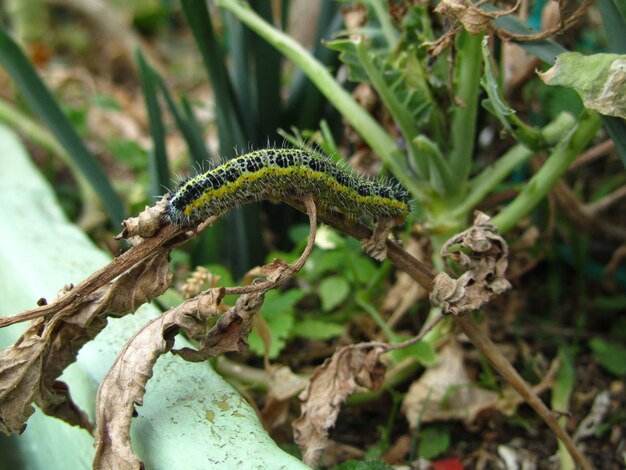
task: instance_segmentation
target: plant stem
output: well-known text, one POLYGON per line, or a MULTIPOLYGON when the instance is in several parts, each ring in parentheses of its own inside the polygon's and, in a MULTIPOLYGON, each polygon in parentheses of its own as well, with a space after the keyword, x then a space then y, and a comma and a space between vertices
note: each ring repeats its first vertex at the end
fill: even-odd
MULTIPOLYGON (((454 219, 464 219, 472 208, 482 201, 486 195, 493 191, 496 186, 500 183, 518 166, 529 159, 536 152, 521 144, 517 144, 500 157, 495 164, 487 168, 481 173, 471 180, 469 184, 470 192, 464 199, 459 206, 456 207, 450 217, 454 219)), ((542 129, 541 133, 547 143, 552 144, 563 138, 566 133, 574 126, 576 122, 572 115, 566 113, 562 113, 557 116, 555 120, 542 129)))
POLYGON ((474 35, 464 31, 459 36, 459 51, 455 73, 455 80, 454 87, 455 99, 459 100, 462 104, 453 106, 451 133, 452 145, 450 155, 450 164, 452 171, 457 177, 460 183, 458 187, 462 191, 471 168, 474 146, 478 100, 480 93, 480 83, 482 64, 481 48, 482 34, 474 35))
POLYGON ((601 120, 595 112, 585 109, 581 114, 578 120, 578 124, 554 150, 544 165, 532 178, 511 204, 509 205, 493 219, 493 223, 502 234, 511 229, 523 217, 529 213, 548 192, 573 161, 593 138, 601 124, 601 120))
POLYGON ((288 58, 297 64, 329 101, 356 130, 391 170, 398 180, 413 194, 421 194, 420 190, 410 176, 404 169, 396 157, 397 146, 392 137, 353 99, 351 95, 338 84, 335 79, 323 64, 316 60, 305 48, 292 38, 270 25, 254 12, 247 3, 236 0, 216 0, 217 5, 228 10, 245 24, 288 58))
POLYGON ((585 470, 592 470, 593 468, 586 458, 577 448, 571 438, 559 424, 553 414, 524 381, 489 338, 486 334, 482 332, 474 321, 469 315, 454 317, 457 324, 467 336, 475 347, 480 350, 494 367, 547 424, 557 437, 565 446, 575 461, 585 470))

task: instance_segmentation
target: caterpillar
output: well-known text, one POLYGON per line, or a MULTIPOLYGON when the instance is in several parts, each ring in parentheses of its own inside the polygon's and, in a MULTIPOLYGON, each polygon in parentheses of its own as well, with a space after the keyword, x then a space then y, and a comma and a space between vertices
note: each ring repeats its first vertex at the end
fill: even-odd
POLYGON ((410 194, 399 185, 388 185, 381 181, 365 179, 354 171, 345 169, 315 151, 295 149, 266 149, 255 151, 230 160, 219 166, 183 181, 170 195, 166 203, 166 217, 171 223, 181 226, 194 225, 211 216, 221 214, 237 206, 260 200, 284 201, 308 195, 312 196, 318 206, 324 210, 342 213, 350 220, 372 219, 376 221, 387 218, 403 222, 410 211, 410 194))

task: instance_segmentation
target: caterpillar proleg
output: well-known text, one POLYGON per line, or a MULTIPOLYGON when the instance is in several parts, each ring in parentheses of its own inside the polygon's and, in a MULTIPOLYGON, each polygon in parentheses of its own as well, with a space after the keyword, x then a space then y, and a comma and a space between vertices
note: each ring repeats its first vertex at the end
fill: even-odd
POLYGON ((352 171, 345 169, 315 151, 295 149, 265 149, 255 151, 230 160, 217 167, 188 179, 180 184, 168 199, 166 209, 167 218, 174 224, 184 226, 196 224, 209 217, 223 213, 237 206, 260 200, 285 201, 310 194, 322 210, 342 213, 350 220, 370 219, 375 221, 387 218, 402 222, 410 211, 410 194, 399 185, 389 185, 377 180, 366 179, 352 171))

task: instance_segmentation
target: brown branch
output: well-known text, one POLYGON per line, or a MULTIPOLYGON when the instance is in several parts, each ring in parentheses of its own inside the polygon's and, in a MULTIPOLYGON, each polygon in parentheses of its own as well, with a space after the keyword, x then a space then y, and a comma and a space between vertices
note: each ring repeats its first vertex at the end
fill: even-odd
POLYGON ((615 146, 613 139, 608 139, 590 148, 581 154, 569 167, 568 171, 572 171, 590 163, 614 150, 615 146))
POLYGON ((455 321, 471 341, 474 346, 481 351, 493 366, 536 412, 550 428, 559 440, 563 443, 574 460, 585 470, 592 470, 593 466, 578 449, 571 438, 565 430, 559 426, 558 422, 554 415, 531 389, 488 337, 478 327, 470 316, 455 316, 455 321))
POLYGON ((100 287, 109 282, 141 262, 145 262, 161 253, 181 244, 197 234, 185 233, 185 230, 171 225, 166 225, 154 236, 146 240, 117 257, 76 286, 67 291, 60 297, 48 304, 11 316, 0 318, 0 328, 21 322, 31 320, 55 313, 72 305, 81 303, 86 301, 88 295, 100 287))
POLYGON ((493 24, 491 26, 494 30, 501 38, 521 42, 537 41, 548 38, 556 34, 560 34, 571 27, 576 24, 579 19, 583 16, 586 11, 596 0, 585 0, 571 16, 563 21, 562 17, 558 25, 544 31, 534 34, 518 34, 512 33, 493 24))

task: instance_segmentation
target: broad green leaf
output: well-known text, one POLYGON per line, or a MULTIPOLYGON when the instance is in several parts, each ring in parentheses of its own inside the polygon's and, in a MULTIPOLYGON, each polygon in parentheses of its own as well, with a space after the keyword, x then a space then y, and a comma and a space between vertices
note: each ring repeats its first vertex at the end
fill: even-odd
POLYGON ((440 455, 448 449, 450 445, 450 433, 447 429, 437 426, 433 427, 429 427, 423 430, 420 440, 418 450, 419 456, 425 459, 430 460, 440 455))
POLYGON ((325 340, 339 336, 345 331, 345 326, 340 324, 328 322, 320 320, 310 319, 306 319, 296 323, 291 331, 292 336, 295 336, 312 339, 325 340))
POLYGON ((603 367, 610 372, 617 376, 626 376, 626 349, 621 345, 603 340, 599 338, 594 338, 590 340, 589 344, 593 352, 594 359, 603 367))
MULTIPOLYGON (((132 420, 131 435, 134 449, 149 469, 198 468, 198 461, 213 468, 225 470, 240 467, 244 461, 246 468, 277 468, 304 469, 308 467, 284 452, 270 439, 247 402, 206 363, 188 363, 168 353, 158 360, 142 406, 137 407, 138 416, 132 420)), ((28 158, 15 135, 0 126, 0 163, 4 169, 0 174, 0 199, 3 209, 3 227, 0 231, 0 313, 12 314, 34 306, 41 296, 52 300, 63 285, 72 282, 76 284, 109 261, 110 257, 95 246, 83 232, 68 222, 59 207, 52 190, 28 158)), ((29 418, 27 430, 18 437, 0 437, 0 452, 2 464, 19 461, 19 468, 38 470, 70 468, 80 470, 90 469, 94 454, 93 438, 84 431, 47 416, 38 410, 29 418)), ((66 370, 62 378, 69 386, 74 399, 93 419, 95 397, 98 385, 129 338, 160 312, 145 304, 136 314, 112 320, 102 333, 81 349, 77 361, 66 370)), ((0 329, 0 348, 12 344, 27 325, 23 324, 0 329)), ((177 337, 177 345, 183 346, 185 341, 177 337)))
POLYGON ((558 56, 553 67, 544 73, 539 74, 542 80, 550 86, 559 85, 574 89, 581 97, 586 107, 595 110, 604 115, 626 118, 626 71, 626 55, 610 54, 595 54, 587 56, 574 52, 567 52, 558 56))
POLYGON ((375 264, 372 260, 359 253, 357 256, 352 255, 350 261, 351 273, 353 273, 356 278, 356 281, 362 285, 366 285, 370 282, 377 272, 379 268, 375 264))
MULTIPOLYGON (((285 292, 281 292, 274 290, 270 291, 266 294, 264 303, 260 313, 266 321, 271 334, 271 342, 269 350, 269 358, 274 359, 278 356, 286 344, 286 340, 290 337, 295 320, 294 305, 307 294, 304 291, 293 289, 285 292)), ((263 342, 258 334, 253 331, 249 338, 249 346, 251 351, 260 356, 262 356, 264 352, 263 342)))
POLYGON ((325 279, 320 283, 319 293, 322 303, 323 310, 327 312, 332 310, 344 301, 348 296, 350 292, 350 286, 348 282, 344 277, 338 276, 333 276, 325 279))

